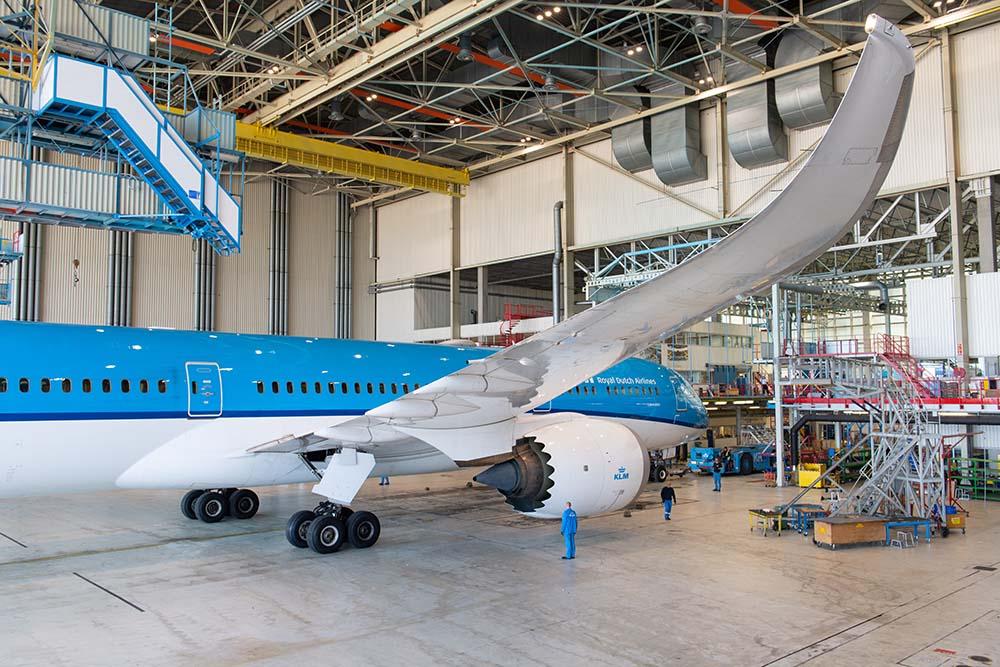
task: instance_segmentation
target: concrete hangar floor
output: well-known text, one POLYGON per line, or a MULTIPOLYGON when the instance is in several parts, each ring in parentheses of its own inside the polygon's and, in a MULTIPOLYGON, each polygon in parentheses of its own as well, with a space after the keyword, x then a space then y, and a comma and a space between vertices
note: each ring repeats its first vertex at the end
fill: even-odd
POLYGON ((390 487, 368 481, 357 504, 379 512, 384 534, 375 549, 323 556, 290 547, 282 536, 288 514, 313 502, 307 485, 261 490, 262 508, 256 519, 207 525, 180 517, 176 492, 128 492, 0 501, 0 665, 363 665, 799 665, 1000 665, 1000 568, 1000 539, 1000 506, 973 502, 969 533, 904 550, 873 547, 827 551, 793 532, 765 538, 748 532, 746 508, 772 504, 795 492, 765 488, 759 476, 725 479, 723 494, 711 493, 711 479, 686 477, 675 484, 678 500, 671 523, 663 521, 654 484, 641 497, 647 509, 582 520, 576 561, 562 561, 558 525, 513 515, 492 489, 466 487, 471 472, 393 479, 390 487))

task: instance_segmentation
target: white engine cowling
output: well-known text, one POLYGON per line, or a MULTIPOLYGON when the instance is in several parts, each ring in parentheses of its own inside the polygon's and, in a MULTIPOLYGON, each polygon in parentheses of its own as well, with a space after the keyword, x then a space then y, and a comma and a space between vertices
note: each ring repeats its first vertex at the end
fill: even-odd
POLYGON ((493 466, 475 477, 476 481, 497 488, 515 509, 528 515, 541 518, 559 518, 569 500, 579 515, 591 515, 623 509, 636 498, 648 476, 648 456, 643 446, 629 429, 615 422, 589 418, 581 418, 543 427, 529 434, 515 445, 512 457, 493 466))

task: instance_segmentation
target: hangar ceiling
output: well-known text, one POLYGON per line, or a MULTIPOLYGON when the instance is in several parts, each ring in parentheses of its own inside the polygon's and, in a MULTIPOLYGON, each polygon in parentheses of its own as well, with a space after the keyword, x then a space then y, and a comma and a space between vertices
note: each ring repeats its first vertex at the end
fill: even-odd
MULTIPOLYGON (((103 5, 154 19, 158 32, 151 37, 158 54, 185 64, 200 102, 235 112, 246 122, 259 122, 302 134, 441 165, 473 168, 526 152, 553 139, 567 136, 590 137, 601 124, 698 94, 862 40, 864 17, 874 9, 895 20, 917 22, 976 3, 933 1, 937 8, 920 0, 785 2, 762 0, 647 0, 629 3, 490 0, 380 0, 358 4, 344 0, 213 1, 180 0, 166 13, 149 2, 107 0, 103 5)), ((385 187, 346 179, 340 184, 355 191, 360 185, 375 194, 385 187)))

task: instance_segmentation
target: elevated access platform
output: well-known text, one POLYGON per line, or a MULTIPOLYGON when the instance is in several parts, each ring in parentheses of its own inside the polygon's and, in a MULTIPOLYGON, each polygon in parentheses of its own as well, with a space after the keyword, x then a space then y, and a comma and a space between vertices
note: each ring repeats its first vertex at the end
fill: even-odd
MULTIPOLYGON (((101 226, 124 229, 144 229, 160 232, 186 234, 206 240, 219 254, 230 254, 239 250, 241 223, 241 206, 222 185, 219 170, 206 165, 146 94, 140 84, 131 75, 105 66, 54 54, 45 64, 31 100, 31 109, 39 115, 34 122, 49 131, 102 138, 113 145, 162 204, 162 214, 150 216, 139 214, 135 220, 120 210, 101 226)), ((94 224, 83 209, 67 208, 66 215, 79 224, 94 224)))

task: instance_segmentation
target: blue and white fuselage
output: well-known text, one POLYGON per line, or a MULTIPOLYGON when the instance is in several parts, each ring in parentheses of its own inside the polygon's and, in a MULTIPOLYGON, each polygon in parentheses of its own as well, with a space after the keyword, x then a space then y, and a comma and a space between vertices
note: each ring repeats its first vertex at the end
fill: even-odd
MULTIPOLYGON (((252 453, 254 447, 337 425, 423 386, 495 351, 485 348, 127 328, 0 322, 0 343, 7 352, 0 376, 0 497, 117 488, 204 488, 272 485, 316 480, 314 472, 302 458, 284 453, 252 453)), ((707 425, 706 412, 687 384, 673 371, 651 362, 627 359, 522 417, 527 420, 551 419, 564 412, 617 421, 627 426, 646 448, 669 448, 692 437, 707 425)), ((413 440, 373 447, 377 463, 372 475, 421 473, 456 469, 455 462, 431 446, 415 446, 413 440)))

